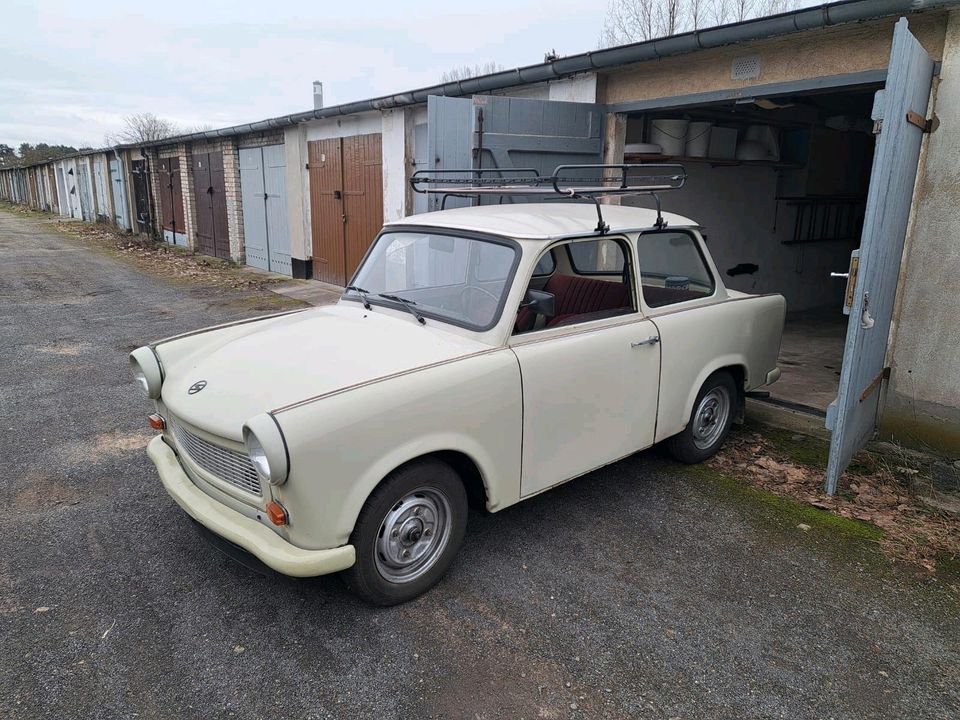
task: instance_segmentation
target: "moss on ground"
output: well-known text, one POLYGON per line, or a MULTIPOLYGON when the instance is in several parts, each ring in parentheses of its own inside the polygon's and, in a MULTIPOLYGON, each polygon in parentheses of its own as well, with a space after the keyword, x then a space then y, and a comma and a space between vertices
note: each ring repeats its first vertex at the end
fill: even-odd
POLYGON ((868 544, 874 546, 885 536, 882 529, 868 522, 842 517, 808 504, 755 487, 703 465, 684 467, 682 472, 692 479, 708 485, 709 489, 721 500, 735 506, 775 529, 795 532, 799 524, 806 524, 813 530, 823 530, 835 539, 844 541, 841 545, 846 546, 851 539, 857 541, 857 545, 868 544))

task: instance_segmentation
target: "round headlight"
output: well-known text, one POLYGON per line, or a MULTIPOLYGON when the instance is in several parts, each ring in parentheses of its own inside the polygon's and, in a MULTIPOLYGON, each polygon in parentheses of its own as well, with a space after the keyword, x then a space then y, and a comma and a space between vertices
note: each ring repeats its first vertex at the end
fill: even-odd
POLYGON ((141 347, 130 354, 129 359, 135 382, 144 392, 148 398, 156 399, 160 397, 163 377, 160 363, 152 349, 148 347, 141 347))
POLYGON ((245 436, 245 441, 250 459, 258 472, 262 477, 268 480, 271 476, 269 461, 267 457, 266 452, 256 436, 251 432, 247 432, 245 436))
POLYGON ((243 428, 243 438, 251 461, 258 473, 264 480, 273 485, 281 485, 286 481, 289 470, 288 454, 285 440, 277 422, 272 415, 264 413, 247 421, 243 428))

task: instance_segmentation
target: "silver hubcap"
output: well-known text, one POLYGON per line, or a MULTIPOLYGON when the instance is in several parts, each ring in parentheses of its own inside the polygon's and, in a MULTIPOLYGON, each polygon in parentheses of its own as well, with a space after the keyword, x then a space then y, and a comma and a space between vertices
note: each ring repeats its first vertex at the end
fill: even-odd
POLYGON ((694 413, 693 422, 693 438, 695 446, 699 449, 704 450, 712 447, 719 439, 727 423, 731 405, 729 393, 725 387, 718 387, 709 391, 701 400, 694 413))
POLYGON ((424 487, 413 491, 397 502, 387 514, 381 524, 375 548, 375 561, 378 572, 387 580, 396 583, 405 583, 413 581, 428 571, 441 555, 449 540, 451 511, 449 502, 443 493, 433 488, 424 487))

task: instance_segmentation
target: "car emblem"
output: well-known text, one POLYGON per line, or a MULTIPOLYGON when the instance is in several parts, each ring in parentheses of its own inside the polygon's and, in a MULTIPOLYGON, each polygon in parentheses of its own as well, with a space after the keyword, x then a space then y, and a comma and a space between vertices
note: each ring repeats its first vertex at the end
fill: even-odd
POLYGON ((197 393, 204 389, 207 385, 207 380, 200 380, 191 385, 188 390, 188 394, 192 395, 197 393))

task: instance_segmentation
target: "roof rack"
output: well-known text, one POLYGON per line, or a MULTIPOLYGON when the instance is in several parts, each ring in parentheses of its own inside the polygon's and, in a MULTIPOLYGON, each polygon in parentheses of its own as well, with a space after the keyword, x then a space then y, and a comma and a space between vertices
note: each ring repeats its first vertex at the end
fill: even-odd
POLYGON ((613 196, 650 195, 655 199, 657 212, 656 227, 661 228, 667 225, 662 216, 659 192, 680 189, 685 185, 686 170, 681 164, 629 164, 592 164, 558 165, 550 176, 541 176, 535 168, 512 168, 508 170, 497 168, 438 169, 416 171, 410 178, 411 187, 417 193, 443 196, 442 210, 447 197, 479 198, 485 196, 542 196, 559 196, 566 199, 593 201, 597 209, 598 221, 596 232, 603 234, 610 230, 603 218, 599 198, 613 196))

